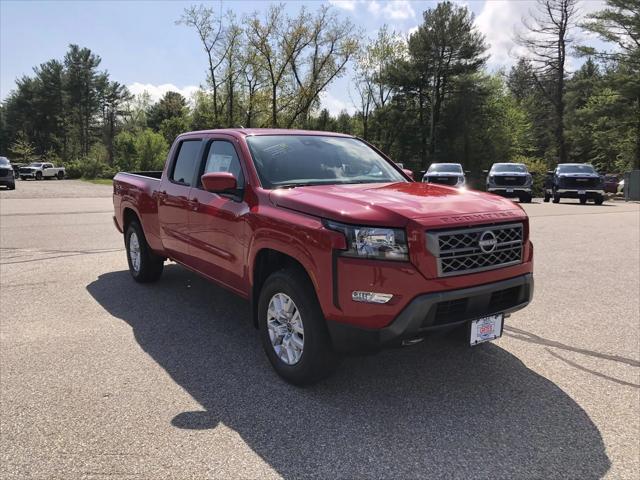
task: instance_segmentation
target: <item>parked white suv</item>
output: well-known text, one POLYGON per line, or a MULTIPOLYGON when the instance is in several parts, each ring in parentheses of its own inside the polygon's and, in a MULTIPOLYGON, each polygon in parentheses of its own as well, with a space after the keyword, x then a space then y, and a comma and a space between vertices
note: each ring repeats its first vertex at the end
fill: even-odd
POLYGON ((65 171, 64 167, 55 167, 52 163, 40 162, 35 162, 19 169, 19 175, 22 181, 28 178, 33 178, 37 180, 41 180, 44 178, 56 178, 60 180, 64 179, 65 171))

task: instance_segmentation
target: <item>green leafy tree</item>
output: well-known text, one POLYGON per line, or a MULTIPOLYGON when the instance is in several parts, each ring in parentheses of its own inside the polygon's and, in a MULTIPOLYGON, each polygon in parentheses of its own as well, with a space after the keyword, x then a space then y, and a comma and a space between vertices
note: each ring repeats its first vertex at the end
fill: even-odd
POLYGON ((13 156, 15 161, 19 163, 29 163, 36 158, 35 153, 35 149, 32 143, 28 139, 24 132, 19 132, 17 137, 10 147, 10 151, 13 156))

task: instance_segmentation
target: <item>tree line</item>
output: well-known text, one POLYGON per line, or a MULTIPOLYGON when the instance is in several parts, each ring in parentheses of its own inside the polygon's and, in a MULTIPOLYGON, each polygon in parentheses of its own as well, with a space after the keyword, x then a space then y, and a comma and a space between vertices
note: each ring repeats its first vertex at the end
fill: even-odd
POLYGON ((591 162, 603 172, 624 172, 640 164, 640 0, 608 0, 605 9, 582 18, 576 0, 539 0, 537 8, 526 17, 515 38, 522 56, 509 71, 488 72, 487 41, 474 25, 473 15, 466 7, 444 1, 423 12, 423 20, 415 32, 405 37, 383 26, 374 38, 366 40, 349 20, 341 18, 327 5, 311 11, 303 7, 291 15, 279 4, 239 20, 231 11, 221 15, 204 5, 187 7, 175 24, 192 30, 203 54, 207 80, 190 100, 173 91, 154 103, 148 94, 134 95, 100 68, 101 58, 90 50, 72 44, 62 60, 51 60, 35 68, 33 74, 16 80, 16 87, 0 106, 0 153, 22 162, 41 159, 64 164, 71 176, 111 176, 118 170, 160 169, 172 140, 182 131, 229 127, 281 127, 339 131, 360 136, 416 172, 437 161, 459 162, 477 174, 493 162, 524 161, 535 171, 543 171, 562 161, 591 162), (321 97, 331 83, 348 71, 353 72, 349 82, 356 113, 342 112, 335 117, 322 107, 321 97), (579 30, 592 32, 612 48, 600 51, 577 44, 575 34, 579 30), (570 71, 571 60, 581 58, 581 68, 570 71))

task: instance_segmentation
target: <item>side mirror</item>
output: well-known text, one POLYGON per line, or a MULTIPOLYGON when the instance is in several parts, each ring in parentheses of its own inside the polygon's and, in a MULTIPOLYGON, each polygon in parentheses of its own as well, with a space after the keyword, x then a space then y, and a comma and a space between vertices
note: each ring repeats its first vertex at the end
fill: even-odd
POLYGON ((466 175, 470 175, 471 173, 471 171, 469 170, 464 170, 464 174, 466 175))
POLYGON ((201 179, 204 189, 209 192, 216 193, 222 193, 237 189, 237 181, 234 175, 228 172, 212 172, 202 175, 201 179))
POLYGON ((403 168, 402 171, 413 180, 414 180, 414 175, 412 170, 407 169, 403 168))
POLYGON ((547 175, 554 175, 554 171, 553 170, 549 170, 545 173, 547 173, 547 175))
POLYGON ((482 170, 482 173, 486 175, 487 174, 489 173, 489 170, 482 170))

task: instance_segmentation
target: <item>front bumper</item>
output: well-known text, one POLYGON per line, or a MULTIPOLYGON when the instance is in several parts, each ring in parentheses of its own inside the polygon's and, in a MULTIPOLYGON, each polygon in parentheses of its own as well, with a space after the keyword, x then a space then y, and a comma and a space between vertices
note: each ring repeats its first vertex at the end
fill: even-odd
POLYGON ((501 186, 491 186, 487 188, 487 192, 507 197, 517 197, 523 195, 531 195, 532 190, 531 187, 525 186, 515 186, 511 187, 501 186))
POLYGON ((11 177, 1 178, 0 179, 0 186, 6 186, 15 185, 15 180, 12 175, 11 177))
POLYGON ((387 346, 398 344, 403 340, 421 337, 433 331, 462 325, 472 320, 498 313, 510 313, 525 307, 532 299, 534 287, 533 275, 529 273, 509 279, 468 288, 424 294, 413 299, 388 326, 378 329, 368 329, 333 321, 326 321, 335 350, 343 352, 358 352, 375 351, 387 346))
POLYGON ((603 189, 573 189, 575 188, 568 189, 564 189, 560 188, 555 190, 556 194, 557 194, 561 197, 570 198, 578 198, 584 196, 588 198, 603 196, 605 192, 603 189), (583 192, 585 193, 578 193, 583 192))
POLYGON ((36 174, 36 172, 34 171, 32 172, 19 172, 19 175, 20 177, 35 178, 36 174))

